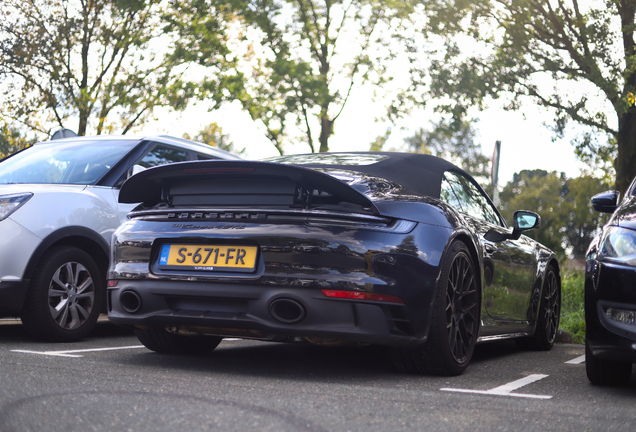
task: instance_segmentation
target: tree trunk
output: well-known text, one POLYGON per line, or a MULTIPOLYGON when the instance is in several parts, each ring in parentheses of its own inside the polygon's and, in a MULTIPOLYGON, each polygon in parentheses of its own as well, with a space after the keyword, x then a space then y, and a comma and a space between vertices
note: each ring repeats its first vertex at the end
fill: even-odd
POLYGON ((327 114, 325 113, 321 115, 321 124, 320 143, 320 147, 319 152, 323 153, 323 152, 329 152, 328 141, 333 132, 333 121, 329 119, 327 114))
POLYGON ((618 151, 617 158, 615 162, 616 176, 616 188, 624 197, 627 192, 627 189, 636 175, 636 108, 631 108, 619 118, 619 130, 617 136, 618 151))
POLYGON ((84 136, 86 135, 88 119, 88 113, 85 112, 85 110, 80 109, 79 123, 77 133, 80 136, 84 136))

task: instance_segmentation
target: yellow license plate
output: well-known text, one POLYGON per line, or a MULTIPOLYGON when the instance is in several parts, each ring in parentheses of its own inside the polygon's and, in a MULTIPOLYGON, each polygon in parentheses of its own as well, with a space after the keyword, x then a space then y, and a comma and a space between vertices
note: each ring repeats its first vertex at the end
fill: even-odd
POLYGON ((159 268, 168 269, 172 268, 208 271, 251 271, 255 268, 257 253, 257 246, 223 245, 197 245, 167 244, 162 246, 159 258, 159 268))

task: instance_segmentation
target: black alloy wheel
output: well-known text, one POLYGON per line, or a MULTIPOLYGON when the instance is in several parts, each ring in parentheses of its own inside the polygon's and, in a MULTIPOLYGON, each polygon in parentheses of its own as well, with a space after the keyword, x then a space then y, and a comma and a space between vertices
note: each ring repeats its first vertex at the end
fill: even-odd
POLYGON ((561 304, 561 286, 559 277, 553 265, 549 265, 546 271, 543 290, 540 302, 535 332, 533 337, 517 339, 517 344, 524 349, 543 350, 550 350, 553 346, 555 342, 560 320, 561 304))
POLYGON ((477 339, 478 323, 477 318, 479 314, 477 309, 478 303, 475 273, 472 261, 467 251, 463 251, 455 256, 446 287, 446 317, 449 345, 453 358, 457 364, 467 364, 471 356, 477 339))
POLYGON ((443 266, 442 275, 436 291, 428 339, 422 346, 412 349, 394 349, 392 355, 394 364, 397 368, 408 372, 441 375, 458 375, 464 372, 473 354, 479 331, 480 299, 475 268, 467 247, 462 241, 455 241, 451 246, 443 266))

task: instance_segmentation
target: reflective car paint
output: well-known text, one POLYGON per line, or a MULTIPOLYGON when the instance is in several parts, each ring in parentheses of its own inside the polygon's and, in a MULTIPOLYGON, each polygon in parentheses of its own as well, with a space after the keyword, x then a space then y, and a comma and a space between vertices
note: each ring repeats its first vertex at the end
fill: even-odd
MULTIPOLYGON (((166 326, 175 332, 251 337, 272 340, 292 340, 299 337, 346 340, 404 347, 417 347, 427 340, 434 296, 448 249, 459 239, 467 245, 479 277, 481 317, 480 340, 534 335, 545 270, 549 264, 558 270, 555 254, 526 236, 495 242, 484 238, 492 229, 510 237, 510 230, 498 215, 498 224, 489 223, 460 212, 439 199, 440 187, 428 187, 438 198, 414 194, 416 188, 397 184, 394 180, 347 167, 307 166, 334 178, 321 177, 301 167, 252 162, 203 162, 179 164, 147 171, 124 185, 119 199, 126 201, 147 197, 113 236, 108 296, 109 318, 117 324, 135 326, 166 326), (168 243, 257 245, 261 251, 253 274, 225 272, 163 271, 157 264, 160 248, 168 243), (309 184, 318 205, 304 199, 304 192, 297 189, 286 205, 263 205, 247 192, 250 175, 261 186, 278 175, 295 180, 302 189, 309 184), (301 311, 293 322, 282 320, 272 309, 280 298, 296 303, 301 311), (240 180, 243 184, 229 200, 216 185, 233 185, 240 180), (323 289, 365 294, 335 298, 324 294, 323 289), (347 191, 346 187, 364 194, 362 198, 347 191), (251 203, 241 206, 240 193, 251 203), (381 301, 382 296, 403 302, 381 301), (322 202, 325 190, 330 198, 322 202)), ((385 159, 392 155, 380 154, 385 159)))
POLYGON ((606 309, 610 307, 617 309, 636 311, 636 267, 624 263, 620 263, 604 256, 601 250, 602 243, 611 228, 615 226, 631 230, 636 230, 636 196, 631 194, 626 196, 601 231, 592 241, 586 254, 585 305, 586 327, 586 343, 593 355, 598 358, 626 362, 636 362, 636 326, 613 321, 607 317, 606 309))

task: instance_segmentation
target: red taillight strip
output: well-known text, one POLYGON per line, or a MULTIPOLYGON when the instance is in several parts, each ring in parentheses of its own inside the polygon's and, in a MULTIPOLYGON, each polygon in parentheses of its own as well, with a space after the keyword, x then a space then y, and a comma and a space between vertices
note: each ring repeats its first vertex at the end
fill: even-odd
POLYGON ((182 171, 186 174, 211 173, 251 173, 256 170, 253 168, 237 168, 228 167, 224 168, 205 168, 185 169, 182 171))
POLYGON ((396 303, 404 304, 403 300, 398 297, 390 295, 374 293, 363 292, 355 291, 333 290, 321 289, 322 293, 327 297, 347 299, 363 300, 396 303))
POLYGON ((108 280, 107 283, 107 287, 116 287, 118 284, 118 280, 108 280))

